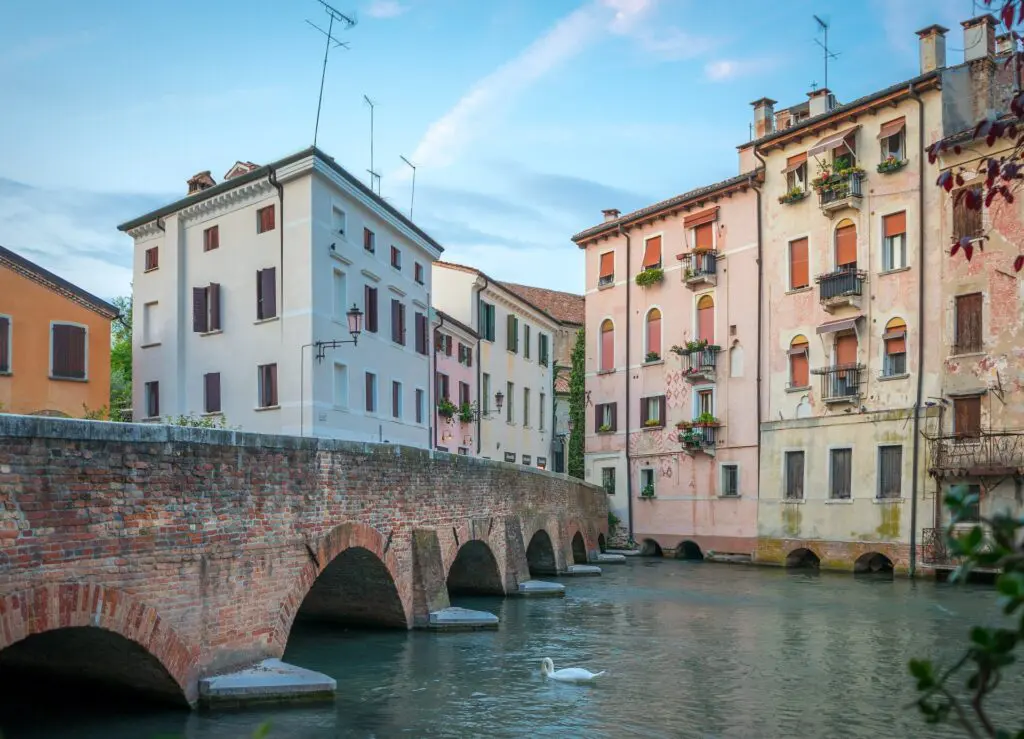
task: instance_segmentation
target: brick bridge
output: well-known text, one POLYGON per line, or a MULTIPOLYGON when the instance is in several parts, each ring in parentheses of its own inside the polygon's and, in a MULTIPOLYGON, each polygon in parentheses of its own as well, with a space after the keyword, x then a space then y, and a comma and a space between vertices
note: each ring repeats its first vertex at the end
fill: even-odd
POLYGON ((425 626, 430 612, 449 606, 450 592, 511 593, 532 574, 552 574, 593 557, 607 533, 607 497, 595 486, 536 469, 403 447, 180 428, 0 415, 0 675, 75 677, 122 685, 181 703, 196 703, 199 678, 282 656, 296 617, 404 629, 425 626))

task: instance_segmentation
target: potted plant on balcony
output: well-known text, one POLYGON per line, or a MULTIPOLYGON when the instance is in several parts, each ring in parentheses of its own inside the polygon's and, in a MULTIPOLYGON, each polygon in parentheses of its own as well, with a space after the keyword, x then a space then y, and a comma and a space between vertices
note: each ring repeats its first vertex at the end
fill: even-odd
POLYGON ((644 426, 649 428, 661 426, 661 420, 652 418, 644 421, 644 426))
POLYGON ((637 286, 644 287, 658 283, 662 281, 664 277, 664 272, 662 268, 658 267, 653 267, 644 270, 636 275, 635 282, 637 286))
POLYGON ((459 419, 461 423, 466 424, 471 423, 474 419, 474 409, 470 403, 463 403, 458 410, 459 419))
POLYGON ((642 488, 640 492, 641 497, 646 498, 653 498, 655 494, 654 486, 651 482, 642 488))
POLYGON ((437 406, 437 411, 439 416, 450 419, 454 416, 457 411, 457 409, 453 402, 446 398, 439 399, 437 406))
POLYGON ((716 427, 720 425, 719 421, 712 413, 704 412, 699 415, 693 422, 694 426, 705 427, 716 427))
POLYGON ((877 165, 877 171, 884 174, 897 171, 902 168, 907 164, 907 160, 903 160, 897 159, 894 155, 890 154, 877 165))
POLYGON ((795 186, 778 198, 779 204, 788 204, 800 201, 807 197, 808 192, 799 186, 795 186))
POLYGON ((661 358, 659 352, 650 351, 646 353, 645 362, 650 363, 659 361, 661 358))

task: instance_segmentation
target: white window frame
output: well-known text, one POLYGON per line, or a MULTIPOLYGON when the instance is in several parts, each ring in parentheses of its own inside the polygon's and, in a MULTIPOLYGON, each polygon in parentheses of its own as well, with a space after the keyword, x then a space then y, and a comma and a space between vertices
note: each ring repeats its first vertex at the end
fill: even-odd
POLYGON ((711 401, 712 407, 711 414, 717 418, 717 395, 715 385, 711 384, 702 384, 693 386, 692 399, 692 413, 691 420, 696 420, 701 413, 699 409, 699 399, 701 391, 710 391, 711 395, 711 401))
POLYGON ((515 405, 514 401, 515 391, 515 383, 508 381, 506 383, 506 423, 510 425, 515 425, 515 405))
POLYGON ((879 243, 881 248, 881 252, 880 256, 882 268, 881 272, 888 272, 903 269, 909 267, 908 239, 909 233, 909 220, 907 220, 907 227, 902 235, 901 262, 898 266, 891 261, 887 267, 887 256, 889 237, 885 237, 885 217, 902 212, 908 213, 908 209, 903 209, 881 214, 879 218, 879 243))
POLYGON ((801 191, 806 193, 808 188, 807 169, 807 160, 796 170, 787 173, 786 191, 787 193, 794 189, 794 187, 799 187, 801 191))
POLYGON ((740 464, 736 462, 724 462, 719 465, 719 497, 737 498, 741 497, 740 492, 740 464), (735 494, 727 494, 725 488, 725 471, 726 467, 735 468, 736 482, 736 490, 735 494))
POLYGON ((345 363, 339 362, 334 362, 332 376, 332 401, 333 407, 337 410, 341 410, 348 411, 350 407, 350 386, 349 367, 345 363), (345 385, 343 398, 339 398, 338 387, 338 372, 339 368, 343 370, 345 385))
POLYGON ((663 360, 664 342, 664 325, 665 311, 657 304, 649 307, 644 314, 643 329, 643 338, 644 350, 643 357, 645 362, 647 355, 650 351, 648 331, 647 331, 649 315, 653 310, 659 310, 661 324, 659 328, 659 338, 662 346, 662 350, 659 354, 663 360))
POLYGON ((48 368, 48 375, 49 379, 54 380, 80 382, 86 382, 90 380, 90 333, 88 325, 71 321, 50 321, 49 325, 48 346, 49 357, 48 368), (63 325, 79 327, 85 329, 84 350, 84 378, 73 378, 55 377, 53 371, 53 340, 54 326, 63 325))
POLYGON ((349 233, 347 211, 340 205, 338 201, 332 201, 331 207, 330 226, 331 233, 336 236, 340 236, 341 239, 347 243, 349 241, 348 237, 349 233), (341 228, 338 228, 338 223, 335 218, 335 214, 341 214, 340 222, 341 228))

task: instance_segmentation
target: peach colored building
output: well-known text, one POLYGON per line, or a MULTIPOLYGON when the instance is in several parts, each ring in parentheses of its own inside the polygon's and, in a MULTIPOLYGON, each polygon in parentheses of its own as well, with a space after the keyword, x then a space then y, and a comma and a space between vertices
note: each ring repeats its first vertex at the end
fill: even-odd
POLYGON ((434 447, 441 451, 476 456, 477 371, 477 347, 480 336, 474 330, 443 311, 437 310, 434 324, 434 396, 436 400, 434 407, 434 447))
POLYGON ((756 548, 758 436, 757 399, 757 199, 758 175, 752 171, 621 216, 617 210, 605 211, 605 221, 572 237, 585 250, 587 363, 586 480, 606 486, 612 509, 621 521, 619 539, 632 538, 650 551, 675 550, 677 556, 699 557, 708 552, 751 556, 756 548))

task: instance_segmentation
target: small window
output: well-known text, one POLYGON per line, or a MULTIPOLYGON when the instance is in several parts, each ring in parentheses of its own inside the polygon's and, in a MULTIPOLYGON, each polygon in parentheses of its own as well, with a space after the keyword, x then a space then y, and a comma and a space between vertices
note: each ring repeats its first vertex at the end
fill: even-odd
POLYGON ((506 407, 506 419, 508 424, 513 424, 515 419, 514 410, 514 384, 511 382, 507 382, 505 403, 506 407))
POLYGON ((725 497, 736 497, 739 493, 738 479, 739 469, 737 464, 723 464, 721 467, 722 480, 721 478, 721 495, 725 497))
POLYGON ((902 446, 898 445, 879 446, 879 481, 878 498, 901 498, 902 469, 902 446))
POLYGON ((480 325, 479 327, 482 339, 490 341, 495 341, 495 329, 496 317, 495 306, 482 300, 479 302, 480 312, 480 325))
POLYGON ((539 416, 538 427, 540 431, 545 431, 545 418, 546 414, 545 407, 545 403, 546 397, 544 393, 539 393, 539 416))
POLYGON ((453 356, 453 337, 450 335, 442 335, 442 343, 443 349, 445 356, 449 357, 453 356))
POLYGON ((953 207, 953 228, 954 238, 958 241, 963 238, 980 238, 983 234, 982 207, 983 189, 981 185, 975 185, 958 189, 952 193, 953 207), (974 208, 969 207, 969 202, 978 205, 974 208))
POLYGON ((852 475, 852 449, 847 448, 830 450, 830 484, 829 493, 831 499, 849 499, 851 495, 852 475))
POLYGON ((524 359, 530 359, 531 343, 531 327, 527 324, 523 324, 523 355, 524 359))
POLYGON ((471 401, 470 392, 470 387, 468 383, 460 381, 458 385, 458 402, 460 410, 465 406, 470 405, 471 401))
POLYGON ((708 343, 713 345, 715 342, 715 303, 713 297, 709 294, 705 294, 698 299, 697 304, 697 338, 708 343))
POLYGON ((365 411, 368 413, 375 413, 377 409, 377 378, 375 374, 370 372, 365 372, 365 390, 364 394, 365 400, 365 411))
POLYGON ((12 325, 10 316, 0 316, 0 374, 7 374, 11 372, 12 336, 12 325))
POLYGON ((982 351, 983 344, 982 337, 983 315, 982 311, 983 299, 981 292, 957 296, 955 306, 956 311, 955 324, 956 334, 954 344, 954 354, 978 353, 982 351))
POLYGON ((392 299, 391 306, 391 335, 392 341, 400 345, 404 346, 406 342, 406 306, 399 299, 392 299))
POLYGON ((954 433, 959 437, 972 438, 981 437, 981 396, 976 396, 954 398, 953 404, 954 408, 954 433))
POLYGON ((539 335, 538 333, 539 355, 538 361, 541 366, 548 366, 550 360, 549 353, 549 335, 541 333, 539 335))
POLYGON ((87 379, 87 329, 82 326, 58 323, 53 323, 51 333, 51 377, 57 379, 72 379, 83 380, 87 379))
POLYGON ((660 269, 662 265, 662 241, 661 236, 655 236, 645 240, 644 244, 643 265, 643 270, 660 269))
POLYGON ((344 210, 335 206, 332 209, 332 231, 343 238, 346 238, 347 228, 347 216, 344 210))
POLYGON ((697 391, 694 397, 694 418, 714 416, 715 412, 714 403, 714 389, 704 389, 697 391))
POLYGON ((614 252, 610 251, 601 254, 599 258, 599 273, 598 286, 613 285, 615 280, 614 261, 614 252))
POLYGON ((276 407, 278 403, 277 372, 277 364, 267 364, 258 367, 258 404, 260 408, 265 408, 276 407))
POLYGON ((414 317, 415 345, 416 352, 425 356, 428 352, 428 344, 427 340, 428 332, 428 320, 426 315, 420 312, 416 312, 414 317))
POLYGON ((616 413, 617 403, 604 403, 595 405, 595 431, 601 433, 612 432, 616 430, 616 413))
POLYGON ((785 453, 785 499, 792 500, 800 500, 804 498, 804 451, 790 451, 785 453))
POLYGON ((512 314, 508 314, 506 324, 506 349, 514 353, 518 353, 519 347, 519 322, 517 317, 512 314))
POLYGON ((601 469, 602 479, 602 486, 606 493, 610 495, 614 495, 616 491, 616 469, 613 467, 605 467, 601 469))
POLYGON ((443 400, 450 400, 450 378, 446 373, 436 373, 435 382, 436 386, 435 390, 438 401, 443 400))
POLYGON ((906 322, 899 318, 893 318, 886 325, 883 337, 884 347, 883 376, 891 377, 907 374, 906 338, 907 334, 906 322))
POLYGON ((221 411, 221 380, 220 373, 208 373, 204 375, 204 409, 205 413, 217 413, 221 411))
POLYGON ((542 469, 547 469, 547 457, 537 457, 536 464, 537 468, 542 469))
POLYGON ((523 427, 530 427, 530 388, 523 388, 523 427))
POLYGON ((530 466, 532 462, 531 455, 522 454, 521 462, 523 465, 530 466))
POLYGON ((333 374, 333 403, 336 408, 343 409, 347 409, 349 405, 349 384, 348 369, 346 365, 339 363, 335 363, 333 374))
POLYGON ((805 152, 794 156, 787 158, 787 165, 784 171, 786 175, 787 194, 794 195, 807 191, 807 154, 805 152))
POLYGON ((516 453, 512 452, 504 452, 504 461, 510 463, 515 463, 517 458, 516 453))
POLYGON ((206 252, 214 250, 219 248, 219 226, 215 225, 204 230, 203 234, 204 242, 203 250, 206 252))
POLYGON ((347 277, 345 272, 337 269, 333 271, 333 319, 336 321, 347 323, 348 298, 347 293, 347 277))
POLYGON ((271 205, 257 210, 257 233, 262 233, 274 230, 275 226, 275 206, 271 205))
POLYGON ((375 253, 375 233, 367 228, 364 228, 364 250, 370 253, 375 253))
POLYGON ((611 319, 605 319, 600 326, 599 367, 600 371, 607 371, 614 368, 614 326, 611 319))
POLYGON ((641 497, 653 497, 655 494, 655 472, 653 468, 647 467, 640 470, 640 493, 641 497))
POLYGON ((391 401, 392 407, 392 417, 396 419, 402 419, 403 411, 402 383, 393 380, 392 385, 391 401))
POLYGON ((145 271, 150 271, 158 269, 159 265, 159 247, 152 247, 145 250, 144 254, 145 258, 145 271))
POLYGON ((402 264, 402 253, 398 248, 392 245, 390 249, 390 263, 392 267, 398 270, 401 270, 402 264))
POLYGON ((640 403, 641 419, 644 427, 663 427, 665 424, 665 395, 642 397, 640 403))
POLYGON ((414 262, 414 278, 415 282, 421 285, 425 284, 424 267, 420 262, 414 262))
POLYGON ((806 337, 798 334, 791 342, 788 354, 789 358, 790 377, 789 388, 803 388, 809 386, 809 343, 806 337))
POLYGON ((645 340, 646 346, 645 361, 649 362, 653 361, 657 361, 661 359, 661 337, 662 339, 661 321, 662 315, 659 309, 655 308, 651 308, 648 312, 646 318, 646 325, 645 340))
POLYGON ((906 159, 905 146, 905 118, 901 117, 881 125, 878 137, 880 142, 881 152, 881 160, 883 164, 890 163, 894 165, 902 162, 906 159))
POLYGON ((144 399, 147 418, 157 418, 160 414, 159 391, 159 381, 151 381, 144 384, 144 391, 145 395, 144 399))
POLYGON ((714 239, 715 221, 702 223, 692 228, 692 243, 694 251, 710 251, 714 249, 714 239))
POLYGON ((417 424, 421 424, 424 423, 425 413, 425 394, 424 390, 417 388, 415 391, 415 419, 417 424))
POLYGON ((159 343, 159 301, 152 301, 144 304, 142 312, 142 347, 151 346, 159 343))
POLYGON ((855 271, 857 267, 857 236, 856 225, 850 219, 844 219, 837 227, 834 234, 834 247, 835 267, 836 271, 855 271))
POLYGON ((481 378, 481 398, 483 414, 486 415, 490 413, 490 391, 491 385, 489 373, 482 373, 481 378))
POLYGON ((220 285, 216 282, 204 287, 193 288, 193 332, 204 333, 221 330, 221 308, 220 285))
POLYGON ((370 333, 378 333, 378 289, 367 285, 364 288, 364 330, 370 333))
POLYGON ((883 271, 898 269, 905 267, 907 263, 906 246, 906 211, 883 216, 883 243, 882 266, 883 271))
POLYGON ((458 455, 464 456, 468 456, 469 455, 469 451, 468 447, 458 447, 457 451, 458 455))
POLYGON ((257 271, 257 320, 263 320, 277 317, 276 306, 276 268, 272 267, 257 271))
POLYGON ((796 290, 805 288, 810 285, 809 272, 808 238, 801 238, 789 242, 789 290, 796 290))

